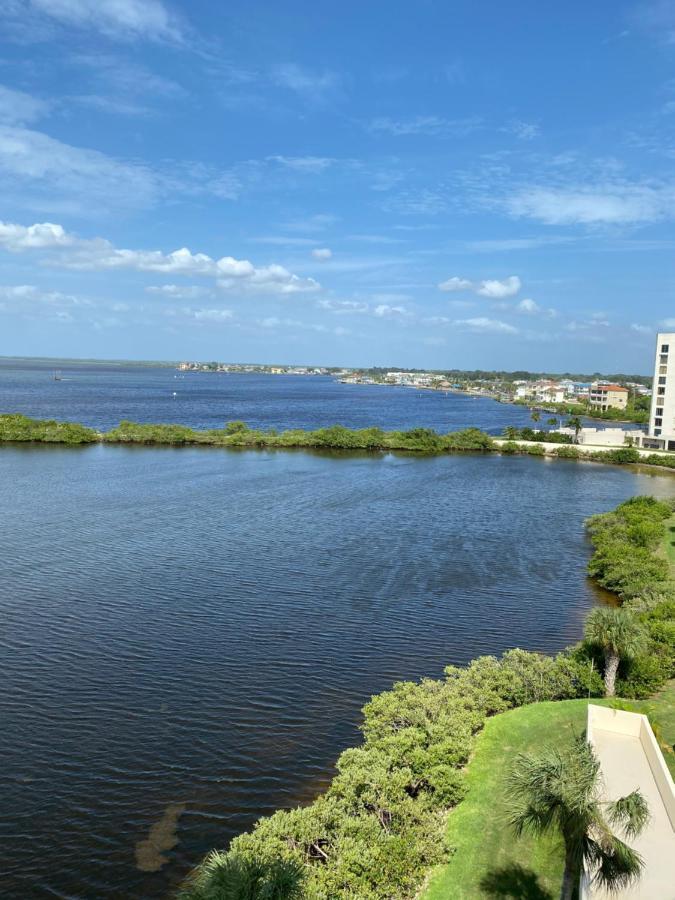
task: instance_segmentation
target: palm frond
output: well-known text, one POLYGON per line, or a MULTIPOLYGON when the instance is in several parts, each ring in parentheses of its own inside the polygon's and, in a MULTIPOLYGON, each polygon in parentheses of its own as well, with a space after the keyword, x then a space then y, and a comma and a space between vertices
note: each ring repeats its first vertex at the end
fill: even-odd
POLYGON ((644 797, 638 789, 629 794, 617 800, 609 805, 609 817, 612 824, 622 828, 628 838, 632 838, 638 836, 649 821, 650 817, 649 807, 644 797))

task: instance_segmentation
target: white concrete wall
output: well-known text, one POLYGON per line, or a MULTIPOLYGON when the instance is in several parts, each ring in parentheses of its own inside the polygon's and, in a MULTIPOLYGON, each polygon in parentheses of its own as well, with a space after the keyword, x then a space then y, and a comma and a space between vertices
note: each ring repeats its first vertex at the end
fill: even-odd
POLYGON ((675 788, 672 777, 659 747, 658 743, 646 717, 641 717, 645 720, 641 723, 640 740, 665 807, 673 830, 675 830, 675 788))

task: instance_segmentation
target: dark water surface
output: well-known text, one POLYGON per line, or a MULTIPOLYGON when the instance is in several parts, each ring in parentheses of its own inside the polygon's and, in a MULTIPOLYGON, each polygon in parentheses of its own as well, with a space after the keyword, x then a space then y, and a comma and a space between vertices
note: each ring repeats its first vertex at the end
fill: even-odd
POLYGON ((19 412, 38 418, 48 417, 80 422, 94 428, 108 429, 124 418, 140 422, 174 422, 198 428, 222 427, 226 421, 241 420, 256 428, 318 428, 338 423, 353 428, 375 426, 392 429, 426 426, 445 432, 471 426, 499 435, 506 425, 532 425, 527 408, 457 394, 390 386, 364 385, 345 385, 327 376, 285 376, 215 373, 178 373, 174 368, 0 360, 0 412, 19 412), (53 381, 55 365, 60 365, 61 381, 53 381))
MULTIPOLYGON (((675 494, 674 477, 594 464, 492 456, 415 457, 179 448, 5 446, 0 448, 0 897, 5 898, 167 898, 198 858, 275 808, 309 800, 325 785, 339 751, 358 740, 359 709, 370 695, 399 678, 440 677, 443 666, 516 645, 550 652, 579 637, 584 615, 596 599, 583 571, 588 555, 582 520, 636 493, 675 494), (162 860, 145 843, 152 828, 168 847, 162 860)), ((489 416, 520 411, 490 403, 394 389, 337 387, 323 379, 256 379, 248 386, 232 376, 194 376, 194 405, 181 401, 179 420, 198 425, 235 417, 270 425, 323 423, 457 426, 471 422, 489 428, 489 416), (479 422, 462 412, 464 403, 485 415, 479 422), (415 420, 416 404, 432 404, 415 420), (332 402, 346 417, 326 411, 332 402)), ((15 396, 14 409, 108 425, 124 415, 157 420, 150 397, 172 383, 162 370, 84 375, 78 392, 62 397, 70 382, 34 384, 38 375, 0 372, 0 410, 15 396)))

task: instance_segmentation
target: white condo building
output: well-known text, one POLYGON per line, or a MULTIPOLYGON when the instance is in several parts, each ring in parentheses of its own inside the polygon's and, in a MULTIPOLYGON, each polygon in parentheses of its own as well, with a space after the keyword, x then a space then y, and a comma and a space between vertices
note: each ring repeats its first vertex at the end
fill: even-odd
POLYGON ((643 440, 643 447, 666 450, 675 450, 675 332, 657 334, 653 387, 648 434, 643 440))

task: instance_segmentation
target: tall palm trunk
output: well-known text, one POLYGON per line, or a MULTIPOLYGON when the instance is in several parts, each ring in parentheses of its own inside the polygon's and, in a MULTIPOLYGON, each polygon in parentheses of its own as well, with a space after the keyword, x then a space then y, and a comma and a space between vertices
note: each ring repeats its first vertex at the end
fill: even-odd
POLYGON ((580 875, 574 856, 568 848, 565 855, 565 865, 561 890, 560 900, 572 900, 577 882, 580 875))
POLYGON ((619 656, 612 652, 605 653, 605 671, 604 675, 605 691, 605 696, 610 697, 615 696, 615 682, 620 660, 619 656))

